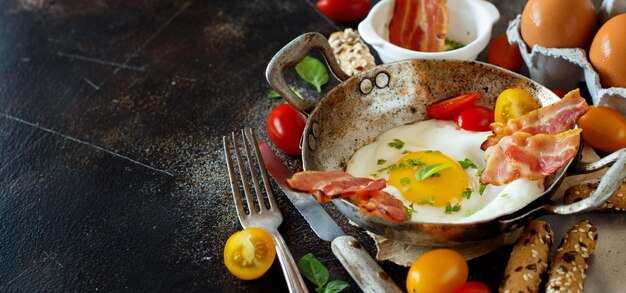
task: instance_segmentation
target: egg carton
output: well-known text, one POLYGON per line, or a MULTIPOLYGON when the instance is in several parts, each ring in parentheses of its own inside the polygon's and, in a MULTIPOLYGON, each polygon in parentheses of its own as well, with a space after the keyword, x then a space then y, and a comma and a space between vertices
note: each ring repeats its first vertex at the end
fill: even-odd
MULTIPOLYGON (((579 87, 579 82, 585 82, 590 93, 593 104, 611 107, 626 116, 626 88, 613 87, 604 89, 601 85, 599 76, 587 58, 587 53, 584 49, 576 48, 547 48, 539 46, 534 46, 531 51, 522 39, 520 31, 521 15, 510 22, 506 32, 510 43, 518 45, 523 58, 529 70, 531 78, 549 88, 568 91, 579 87)), ((599 18, 602 23, 615 15, 626 12, 626 0, 605 0, 599 12, 599 18)))

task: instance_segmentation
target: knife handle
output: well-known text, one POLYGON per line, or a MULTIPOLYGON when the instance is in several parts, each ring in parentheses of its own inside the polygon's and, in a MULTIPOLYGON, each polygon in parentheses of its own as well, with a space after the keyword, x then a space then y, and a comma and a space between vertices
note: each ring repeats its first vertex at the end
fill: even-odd
POLYGON ((358 285, 362 291, 366 293, 373 292, 403 292, 369 254, 358 242, 354 237, 345 235, 338 237, 331 242, 331 247, 334 254, 358 285))

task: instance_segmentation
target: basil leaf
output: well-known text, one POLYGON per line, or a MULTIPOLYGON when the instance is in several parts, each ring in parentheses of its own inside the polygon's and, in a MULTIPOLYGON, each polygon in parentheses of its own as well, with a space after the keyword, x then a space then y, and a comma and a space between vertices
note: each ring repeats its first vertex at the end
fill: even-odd
POLYGON ((415 177, 417 181, 422 181, 426 179, 436 173, 443 170, 448 168, 452 166, 451 165, 446 163, 447 164, 439 164, 429 165, 424 167, 420 169, 415 173, 415 177))
MULTIPOLYGON (((272 90, 268 93, 268 97, 271 98, 276 99, 280 99, 281 97, 281 96, 277 91, 273 90, 272 90)), ((302 95, 298 92, 296 90, 294 87, 290 87, 291 90, 298 98, 303 99, 302 95)))
POLYGON ((309 83, 316 87, 317 91, 321 93, 321 86, 328 82, 329 78, 325 65, 317 59, 309 56, 306 56, 302 61, 295 66, 296 71, 300 77, 309 83))
POLYGON ((297 265, 302 275, 318 287, 322 287, 327 283, 329 276, 329 271, 312 253, 308 253, 298 260, 297 265))
POLYGON ((349 287, 349 285, 346 281, 340 280, 336 280, 329 282, 325 287, 321 288, 316 288, 317 293, 338 293, 349 287))

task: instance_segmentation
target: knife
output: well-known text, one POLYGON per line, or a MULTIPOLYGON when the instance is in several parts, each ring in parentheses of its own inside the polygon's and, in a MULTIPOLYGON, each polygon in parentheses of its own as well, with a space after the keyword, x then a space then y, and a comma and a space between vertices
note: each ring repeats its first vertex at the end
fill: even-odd
POLYGON ((293 191, 288 188, 285 180, 293 175, 290 171, 265 142, 259 142, 259 148, 266 168, 282 190, 308 223, 314 232, 322 239, 326 241, 331 241, 331 248, 333 253, 362 290, 366 292, 402 292, 399 288, 362 246, 358 242, 354 237, 345 234, 332 218, 323 208, 320 203, 308 194, 293 191))

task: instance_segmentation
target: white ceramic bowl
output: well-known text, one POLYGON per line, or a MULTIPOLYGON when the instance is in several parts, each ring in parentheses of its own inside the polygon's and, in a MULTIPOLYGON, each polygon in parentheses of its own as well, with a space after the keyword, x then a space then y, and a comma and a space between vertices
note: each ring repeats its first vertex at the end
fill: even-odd
POLYGON ((490 39, 493 24, 500 18, 499 12, 493 4, 482 0, 448 0, 447 4, 449 11, 449 20, 447 38, 463 43, 464 47, 455 50, 440 52, 423 52, 410 50, 394 45, 388 41, 388 25, 393 14, 394 0, 382 0, 372 8, 367 17, 359 24, 358 29, 362 39, 374 48, 383 62, 387 63, 410 59, 448 59, 475 60, 478 55, 487 45, 490 39))

